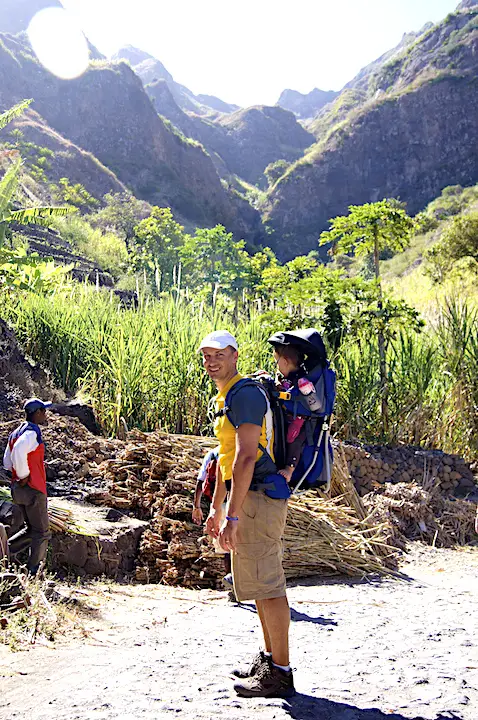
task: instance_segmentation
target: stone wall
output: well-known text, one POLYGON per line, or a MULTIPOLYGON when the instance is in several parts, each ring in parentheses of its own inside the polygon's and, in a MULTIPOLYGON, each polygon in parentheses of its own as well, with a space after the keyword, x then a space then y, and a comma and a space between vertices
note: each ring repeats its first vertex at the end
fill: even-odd
POLYGON ((73 510, 75 519, 87 534, 83 535, 58 533, 53 535, 51 542, 51 556, 50 569, 63 575, 71 574, 81 577, 96 577, 103 576, 119 579, 133 572, 141 536, 148 524, 133 518, 128 517, 117 511, 106 508, 94 508, 62 500, 62 504, 73 510))
POLYGON ((438 486, 444 495, 466 495, 478 490, 472 471, 465 460, 459 456, 446 454, 440 451, 409 447, 392 448, 387 446, 356 445, 341 443, 340 446, 344 451, 352 478, 359 493, 362 496, 387 482, 393 483, 417 481, 421 483, 425 479, 438 486))

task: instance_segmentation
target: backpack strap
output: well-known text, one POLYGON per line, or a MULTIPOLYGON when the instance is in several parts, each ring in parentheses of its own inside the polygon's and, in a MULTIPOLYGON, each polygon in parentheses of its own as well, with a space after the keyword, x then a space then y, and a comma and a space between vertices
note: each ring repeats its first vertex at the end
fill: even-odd
MULTIPOLYGON (((231 408, 231 400, 241 389, 248 386, 257 388, 263 395, 267 404, 269 410, 270 408, 270 402, 266 391, 260 382, 251 378, 241 378, 227 393, 225 400, 224 408, 215 413, 215 418, 226 416, 230 423, 235 427, 236 427, 231 408)), ((274 462, 266 447, 265 447, 259 442, 258 447, 264 455, 270 458, 271 462, 274 462)))

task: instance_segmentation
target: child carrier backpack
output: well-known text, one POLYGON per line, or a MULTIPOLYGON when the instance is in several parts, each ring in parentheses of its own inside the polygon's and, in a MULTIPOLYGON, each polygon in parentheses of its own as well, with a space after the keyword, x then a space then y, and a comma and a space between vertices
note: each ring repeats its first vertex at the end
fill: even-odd
MULTIPOLYGON (((271 417, 271 434, 273 438, 272 448, 276 467, 280 469, 284 467, 286 454, 287 416, 304 418, 304 425, 306 440, 298 463, 288 484, 283 476, 273 472, 257 482, 254 476, 251 489, 264 491, 269 497, 286 498, 293 494, 316 488, 329 489, 333 462, 333 452, 330 440, 330 421, 335 401, 335 372, 330 368, 322 338, 315 329, 303 330, 277 333, 268 340, 272 344, 291 344, 298 348, 306 357, 305 365, 306 378, 313 383, 320 408, 314 411, 310 409, 307 399, 300 391, 298 387, 293 387, 288 392, 279 391, 271 377, 262 373, 241 379, 231 388, 225 399, 225 406, 220 415, 225 414, 234 425, 230 412, 231 399, 239 390, 247 385, 253 385, 259 388, 266 398, 271 417)), ((271 457, 268 449, 260 445, 263 455, 271 457)))

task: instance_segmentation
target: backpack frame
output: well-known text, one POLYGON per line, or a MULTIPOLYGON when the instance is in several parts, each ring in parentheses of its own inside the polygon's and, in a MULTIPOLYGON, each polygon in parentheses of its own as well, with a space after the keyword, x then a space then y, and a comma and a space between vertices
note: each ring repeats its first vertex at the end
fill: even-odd
MULTIPOLYGON (((284 466, 286 454, 286 437, 287 427, 286 414, 291 414, 294 418, 299 415, 305 418, 307 441, 297 465, 294 469, 290 483, 291 494, 299 494, 313 488, 321 488, 327 491, 330 487, 333 461, 333 451, 330 439, 330 422, 335 400, 335 388, 336 376, 327 359, 304 376, 311 381, 323 400, 323 412, 314 412, 310 410, 305 397, 296 386, 285 392, 277 389, 271 376, 264 375, 241 378, 227 393, 223 410, 219 411, 218 416, 226 415, 231 424, 235 425, 230 406, 231 400, 244 386, 256 386, 264 395, 272 414, 274 433, 274 461, 276 466, 280 468, 284 466)), ((277 475, 270 477, 271 482, 253 483, 255 489, 270 490, 277 475)), ((266 448, 259 444, 259 448, 264 455, 272 459, 266 448)))

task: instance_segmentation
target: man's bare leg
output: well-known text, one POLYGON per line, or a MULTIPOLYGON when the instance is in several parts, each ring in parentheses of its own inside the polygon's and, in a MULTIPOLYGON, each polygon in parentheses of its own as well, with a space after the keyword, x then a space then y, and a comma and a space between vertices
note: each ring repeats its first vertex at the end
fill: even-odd
POLYGON ((267 651, 272 653, 272 660, 276 665, 285 666, 289 666, 289 641, 290 609, 286 595, 278 598, 256 601, 256 603, 264 634, 267 651))
POLYGON ((264 648, 267 653, 271 653, 271 642, 265 618, 265 615, 263 606, 264 600, 257 600, 256 603, 257 610, 261 624, 264 638, 264 648))

